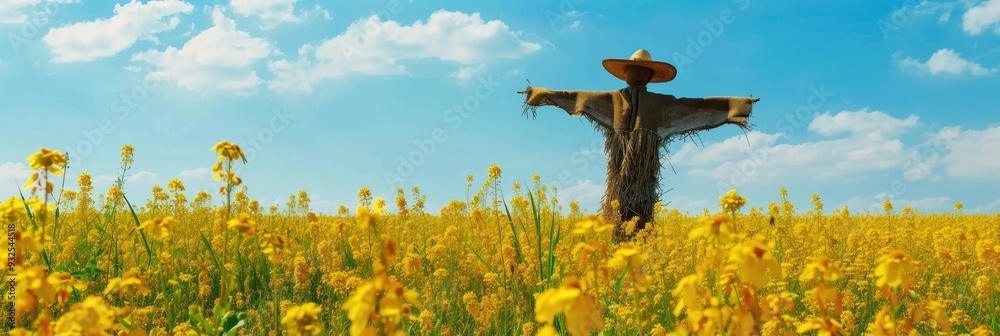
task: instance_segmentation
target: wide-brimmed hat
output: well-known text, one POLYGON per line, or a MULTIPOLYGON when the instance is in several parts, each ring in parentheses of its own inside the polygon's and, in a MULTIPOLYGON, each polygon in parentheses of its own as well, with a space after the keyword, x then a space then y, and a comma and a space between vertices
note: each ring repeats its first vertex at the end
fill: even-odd
POLYGON ((650 83, 659 83, 671 81, 676 77, 676 69, 673 65, 663 62, 653 61, 649 52, 643 49, 639 49, 628 60, 622 59, 605 59, 602 63, 607 71, 616 77, 622 80, 626 80, 626 66, 631 65, 641 66, 651 69, 653 73, 650 83))

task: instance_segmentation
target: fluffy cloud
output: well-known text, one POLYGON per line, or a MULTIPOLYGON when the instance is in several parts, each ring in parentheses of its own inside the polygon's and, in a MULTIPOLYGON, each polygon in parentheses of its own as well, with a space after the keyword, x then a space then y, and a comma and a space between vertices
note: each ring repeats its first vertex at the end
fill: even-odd
POLYGON ((908 206, 921 213, 940 212, 949 211, 953 209, 953 203, 950 197, 931 197, 916 199, 892 199, 888 194, 881 194, 871 197, 854 197, 846 201, 846 205, 852 213, 863 213, 867 212, 874 213, 883 213, 883 201, 890 200, 896 212, 902 211, 903 207, 908 206))
POLYGON ((997 199, 988 204, 983 205, 972 209, 971 212, 976 213, 995 213, 1000 212, 1000 199, 997 199))
POLYGON ((79 0, 0 0, 0 24, 26 24, 30 17, 25 13, 25 9, 35 7, 44 4, 42 8, 38 8, 32 13, 42 13, 41 15, 51 16, 54 11, 59 9, 48 4, 60 4, 75 3, 79 0))
POLYGON ((276 49, 266 40, 253 37, 247 33, 236 29, 235 21, 226 17, 222 9, 217 8, 212 12, 213 26, 193 37, 180 48, 170 47, 163 51, 152 50, 134 55, 132 59, 150 64, 157 68, 147 75, 150 80, 173 82, 180 87, 200 92, 204 95, 213 90, 225 91, 238 95, 247 95, 257 92, 259 85, 263 83, 253 68, 257 62, 275 53, 276 49))
POLYGON ((486 68, 484 63, 483 65, 475 66, 463 67, 453 73, 449 74, 449 77, 452 77, 458 80, 459 83, 464 85, 469 83, 477 76, 485 72, 486 68))
POLYGON ((257 17, 261 22, 260 27, 265 30, 274 28, 282 24, 289 23, 301 23, 306 18, 313 16, 321 16, 328 20, 331 18, 328 12, 317 4, 313 11, 300 11, 299 15, 295 15, 295 5, 298 0, 233 0, 229 3, 235 14, 245 17, 257 17))
POLYGON ((963 28, 966 33, 974 36, 979 35, 988 29, 994 29, 995 33, 1000 34, 1000 0, 987 0, 969 9, 963 16, 963 28))
POLYGON ((484 21, 478 13, 468 14, 457 12, 439 11, 432 14, 426 22, 418 21, 406 27, 395 21, 381 21, 376 15, 354 22, 342 33, 317 45, 307 44, 300 48, 297 61, 282 60, 269 62, 268 68, 276 75, 268 84, 269 88, 279 92, 291 91, 312 92, 312 86, 324 79, 336 78, 354 74, 361 75, 399 75, 408 73, 400 61, 426 59, 454 62, 464 67, 476 66, 498 59, 517 59, 541 49, 541 43, 526 41, 521 34, 513 31, 500 20, 484 21))
POLYGON ((673 164, 694 167, 688 172, 692 175, 712 178, 733 185, 777 178, 792 179, 827 179, 831 178, 852 179, 863 179, 863 173, 901 168, 911 155, 896 137, 916 125, 917 117, 911 116, 904 119, 894 118, 880 111, 870 111, 864 109, 859 111, 846 111, 833 115, 826 113, 816 116, 809 126, 808 130, 827 136, 847 133, 840 138, 795 144, 778 143, 783 133, 769 134, 756 131, 748 133, 746 137, 737 136, 701 148, 689 143, 681 148, 672 159, 673 164))
POLYGON ((716 205, 709 202, 711 201, 706 198, 697 198, 686 196, 680 196, 678 197, 665 197, 662 201, 666 204, 664 208, 672 209, 676 209, 681 212, 688 212, 694 215, 699 215, 703 213, 706 208, 711 209, 716 205))
POLYGON ((1000 126, 994 126, 981 130, 963 130, 957 127, 950 127, 941 130, 938 135, 942 140, 947 152, 940 160, 940 164, 944 166, 945 172, 950 176, 989 179, 996 179, 1000 177, 996 172, 1000 172, 1000 158, 996 154, 1000 144, 1000 126))
POLYGON ((43 37, 43 41, 48 45, 55 56, 54 61, 59 63, 72 62, 83 62, 105 57, 113 56, 130 47, 139 39, 157 42, 155 35, 162 32, 173 30, 180 22, 179 13, 190 13, 193 9, 193 5, 179 0, 162 0, 150 1, 144 4, 133 0, 129 4, 115 6, 114 14, 111 18, 85 22, 80 22, 58 28, 53 28, 43 37))
POLYGON ((18 190, 22 184, 26 182, 32 173, 25 164, 18 162, 10 162, 0 165, 0 202, 12 196, 18 195, 18 190))
POLYGON ((559 190, 557 197, 562 204, 569 204, 569 202, 578 202, 581 207, 596 211, 600 205, 600 200, 604 193, 605 189, 604 185, 594 183, 591 179, 585 180, 578 180, 576 185, 570 186, 559 190))
MULTIPOLYGON (((950 49, 941 49, 936 52, 925 62, 909 57, 898 61, 899 66, 905 69, 915 71, 919 73, 935 76, 940 75, 953 75, 958 76, 963 75, 986 76, 1000 71, 1000 67, 992 68, 986 68, 979 64, 963 59, 961 55, 950 49)), ((899 54, 897 53, 897 59, 899 54)))
MULTIPOLYGON (((125 192, 133 194, 141 194, 145 195, 158 180, 158 174, 150 171, 139 171, 128 175, 125 179, 125 192)), ((92 177, 92 184, 96 193, 103 193, 110 189, 119 176, 107 175, 98 175, 92 177)), ((75 176, 67 176, 68 181, 72 180, 74 181, 79 177, 75 176)))
POLYGON ((185 179, 189 179, 206 178, 212 175, 211 169, 206 168, 196 168, 194 169, 184 170, 179 173, 180 177, 185 179))
POLYGON ((880 111, 870 111, 864 109, 857 111, 844 111, 832 116, 829 112, 816 116, 808 127, 808 131, 814 131, 820 134, 829 136, 844 133, 864 135, 870 138, 881 138, 897 136, 917 125, 918 117, 911 115, 905 119, 898 119, 880 111))

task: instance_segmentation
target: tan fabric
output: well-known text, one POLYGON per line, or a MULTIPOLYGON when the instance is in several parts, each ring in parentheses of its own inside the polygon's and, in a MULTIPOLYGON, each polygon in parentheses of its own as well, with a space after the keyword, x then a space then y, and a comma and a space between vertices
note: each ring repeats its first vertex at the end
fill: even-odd
POLYGON ((536 108, 542 106, 556 106, 575 116, 585 116, 595 124, 619 131, 639 129, 653 130, 668 142, 679 136, 710 129, 726 124, 734 124, 742 128, 749 128, 748 119, 752 111, 752 106, 760 98, 733 97, 681 98, 642 90, 639 94, 639 111, 633 115, 631 104, 625 94, 625 90, 598 92, 552 90, 528 87, 525 92, 528 96, 525 103, 526 111, 534 113, 536 108))
MULTIPOLYGON (((552 90, 528 87, 523 93, 527 94, 524 113, 536 114, 536 109, 541 106, 556 106, 575 116, 584 116, 603 132, 606 139, 604 152, 608 155, 607 190, 602 200, 602 211, 609 222, 620 223, 638 217, 639 221, 635 228, 640 230, 653 220, 653 206, 662 195, 660 185, 660 149, 674 139, 727 124, 734 124, 742 128, 749 128, 748 119, 752 111, 752 105, 760 99, 736 97, 682 98, 649 92, 644 87, 631 86, 617 91, 597 92, 552 90), (619 212, 614 212, 610 204, 614 200, 619 200, 619 212)), ((624 233, 622 225, 615 225, 615 241, 630 240, 634 234, 624 233)))

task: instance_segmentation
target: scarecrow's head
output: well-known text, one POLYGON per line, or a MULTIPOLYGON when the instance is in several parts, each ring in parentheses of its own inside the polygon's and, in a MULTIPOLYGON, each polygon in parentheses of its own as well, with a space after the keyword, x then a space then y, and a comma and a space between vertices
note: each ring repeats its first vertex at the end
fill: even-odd
POLYGON ((664 62, 653 61, 650 54, 646 50, 640 49, 633 54, 628 60, 620 59, 607 59, 603 61, 604 67, 614 76, 625 81, 630 85, 637 86, 644 86, 649 83, 658 83, 667 82, 675 78, 676 74, 676 67, 664 62))

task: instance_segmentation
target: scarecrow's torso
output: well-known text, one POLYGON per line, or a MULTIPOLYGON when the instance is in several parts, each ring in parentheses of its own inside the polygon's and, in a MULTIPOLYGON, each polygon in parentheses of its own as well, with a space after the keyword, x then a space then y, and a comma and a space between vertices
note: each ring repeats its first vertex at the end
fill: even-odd
POLYGON ((666 95, 650 92, 644 87, 629 86, 618 91, 614 100, 622 102, 614 111, 612 128, 616 131, 632 131, 640 129, 651 131, 655 133, 662 126, 664 115, 661 108, 668 105, 675 97, 670 95, 666 95))

